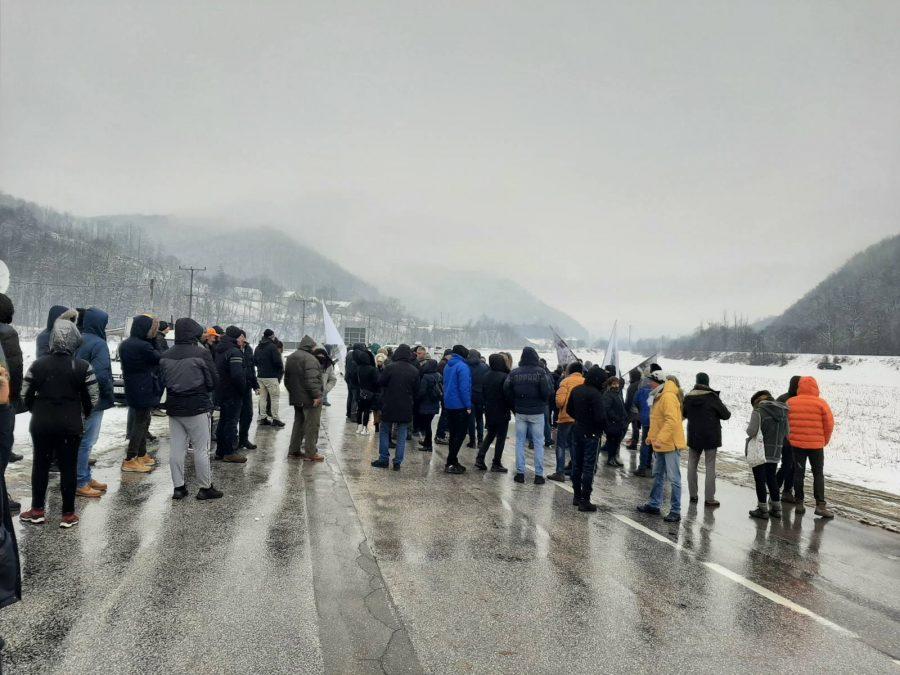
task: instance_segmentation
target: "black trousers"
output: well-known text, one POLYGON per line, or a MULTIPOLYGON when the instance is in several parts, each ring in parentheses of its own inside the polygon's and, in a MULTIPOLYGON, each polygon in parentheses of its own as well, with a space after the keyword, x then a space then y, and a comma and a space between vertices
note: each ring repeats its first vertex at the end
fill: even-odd
POLYGON ((146 455, 147 449, 147 436, 149 432, 152 408, 131 408, 133 416, 133 423, 131 428, 127 450, 126 459, 130 460, 136 457, 142 457, 146 455))
POLYGON ((807 458, 813 474, 813 485, 814 497, 817 503, 825 503, 824 478, 824 451, 820 449, 814 449, 810 450, 798 448, 793 449, 795 464, 794 489, 795 498, 800 502, 804 496, 804 484, 807 458))
POLYGON ((466 409, 447 409, 446 415, 449 431, 449 445, 446 466, 450 466, 458 464, 458 453, 466 437, 469 415, 466 409))
POLYGON ((230 398, 219 401, 220 413, 216 431, 216 455, 221 458, 236 452, 238 440, 238 426, 242 403, 241 398, 230 398))
POLYGON ((60 472, 60 485, 62 496, 62 513, 73 513, 75 509, 76 472, 78 451, 81 440, 81 435, 50 433, 32 433, 34 460, 32 468, 32 509, 44 509, 50 469, 54 456, 56 457, 60 472))
POLYGON ((478 455, 478 461, 483 463, 491 444, 495 442, 494 456, 492 462, 493 465, 500 465, 508 431, 509 425, 509 420, 501 422, 488 422, 486 428, 486 434, 480 448, 478 455))
POLYGON ((252 394, 250 390, 247 390, 244 395, 241 401, 241 405, 239 421, 239 442, 244 442, 249 440, 249 430, 253 417, 253 409, 252 394))
POLYGON ((371 409, 374 402, 374 397, 371 397, 366 400, 358 397, 356 411, 356 423, 364 426, 368 426, 371 409))
POLYGON ((592 490, 597 461, 599 439, 595 436, 587 433, 576 421, 572 431, 572 446, 573 456, 571 478, 575 496, 582 499, 589 500, 592 490))
POLYGON ((475 442, 477 436, 477 441, 480 445, 484 435, 484 406, 480 403, 473 403, 472 412, 469 417, 468 428, 468 436, 470 442, 475 442))
POLYGON ((765 503, 767 498, 767 491, 772 502, 780 502, 780 495, 776 476, 777 464, 766 462, 767 463, 752 467, 757 497, 759 504, 765 503))
POLYGON ((424 434, 424 439, 421 447, 429 448, 433 447, 432 425, 435 414, 431 413, 426 414, 416 413, 414 420, 415 427, 424 434))
POLYGON ((795 463, 793 447, 785 440, 782 449, 782 458, 781 463, 776 472, 776 478, 778 487, 788 491, 793 491, 795 470, 795 463))
POLYGON ((619 449, 623 436, 606 434, 603 450, 607 455, 607 460, 618 458, 619 449))
POLYGON ((355 386, 348 384, 348 391, 346 409, 346 417, 349 419, 353 419, 356 414, 358 403, 358 394, 359 388, 355 386))

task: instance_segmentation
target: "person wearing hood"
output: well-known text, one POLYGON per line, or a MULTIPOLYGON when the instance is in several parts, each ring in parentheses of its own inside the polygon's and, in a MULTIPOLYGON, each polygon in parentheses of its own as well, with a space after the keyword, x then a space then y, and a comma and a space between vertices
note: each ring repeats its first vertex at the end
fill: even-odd
POLYGON ((756 509, 750 511, 749 516, 766 520, 770 516, 777 517, 781 516, 781 503, 776 478, 776 471, 781 455, 784 440, 790 431, 786 404, 773 400, 772 395, 766 389, 755 393, 750 400, 753 410, 746 430, 747 438, 745 449, 745 455, 750 445, 761 434, 761 440, 764 446, 765 462, 752 468, 758 503, 756 509), (767 489, 769 497, 768 506, 766 501, 767 489))
POLYGON ((344 376, 347 387, 347 400, 346 415, 348 423, 354 421, 356 417, 358 402, 358 393, 359 387, 356 368, 358 363, 357 358, 357 353, 364 353, 367 351, 365 345, 361 343, 354 343, 351 349, 345 358, 344 376))
POLYGON ((61 318, 75 323, 78 318, 78 313, 77 309, 59 305, 55 305, 49 308, 46 326, 36 337, 36 358, 49 354, 50 350, 50 338, 56 320, 61 318))
POLYGON ((524 483, 526 442, 529 436, 534 443, 535 473, 534 484, 541 485, 545 483, 543 462, 544 444, 544 428, 547 416, 547 408, 551 386, 546 368, 541 365, 537 352, 531 347, 524 347, 518 367, 512 370, 504 385, 504 391, 515 414, 516 422, 516 473, 513 479, 519 483, 524 483))
POLYGON ((834 418, 831 408, 825 400, 821 398, 817 382, 813 377, 803 377, 798 381, 797 395, 787 401, 790 431, 788 437, 795 459, 794 496, 797 514, 805 513, 804 498, 804 484, 806 465, 808 460, 813 476, 814 497, 816 502, 815 514, 827 519, 833 518, 835 514, 826 507, 824 480, 824 449, 830 441, 834 427, 834 418))
POLYGON ((443 402, 449 434, 449 448, 444 472, 451 474, 462 474, 467 469, 458 462, 458 454, 466 435, 468 424, 468 418, 472 410, 472 382, 471 369, 466 361, 470 351, 463 345, 455 345, 452 349, 452 353, 444 368, 444 391, 443 402))
POLYGON ((466 360, 471 370, 472 388, 472 411, 468 421, 468 435, 469 439, 468 448, 480 447, 484 436, 484 403, 483 388, 484 380, 491 368, 483 360, 479 351, 471 349, 466 360))
MULTIPOLYGON (((781 501, 784 503, 795 503, 793 492, 795 470, 794 453, 788 437, 786 437, 783 446, 781 463, 776 473, 776 479, 781 490, 781 501)), ((777 398, 776 400, 786 404, 792 398, 797 395, 797 391, 800 379, 800 376, 792 376, 789 382, 788 391, 777 398)))
POLYGON ((395 456, 393 462, 393 469, 398 472, 404 459, 408 428, 413 419, 415 407, 415 398, 418 388, 420 371, 415 365, 415 358, 409 346, 401 343, 394 352, 390 361, 379 375, 378 384, 382 392, 381 426, 379 433, 379 458, 370 464, 377 468, 386 468, 390 466, 390 447, 392 427, 395 423, 397 427, 395 456))
POLYGON ((572 432, 572 465, 571 476, 574 496, 573 503, 581 512, 593 512, 598 509, 590 500, 592 491, 598 451, 599 439, 605 430, 606 424, 603 400, 603 389, 608 374, 599 366, 593 365, 583 379, 583 384, 573 388, 568 398, 565 409, 568 416, 574 420, 572 432))
POLYGON ((32 507, 20 515, 21 521, 42 525, 46 520, 45 501, 51 463, 55 455, 60 471, 60 487, 62 494, 62 516, 59 527, 70 528, 80 521, 75 512, 75 500, 78 450, 84 429, 84 421, 99 400, 99 389, 91 366, 87 361, 74 357, 83 340, 74 322, 67 319, 58 319, 51 332, 49 344, 50 353, 33 361, 23 380, 22 397, 26 407, 31 413, 30 429, 34 448, 34 463, 32 467, 32 507))
POLYGON ((574 428, 575 420, 567 411, 568 400, 575 388, 584 384, 583 364, 575 360, 566 367, 566 375, 561 381, 555 395, 555 406, 557 410, 556 469, 554 473, 548 476, 548 479, 564 483, 567 467, 567 457, 570 471, 574 454, 571 435, 574 428))
POLYGON ((289 447, 289 456, 302 458, 307 461, 321 462, 325 459, 318 451, 317 445, 322 408, 322 400, 324 387, 323 368, 314 354, 316 343, 310 336, 304 335, 296 350, 287 357, 285 368, 285 385, 289 394, 289 402, 294 408, 295 415, 289 447))
POLYGON ((651 373, 651 379, 662 385, 660 392, 655 394, 651 410, 649 430, 647 439, 653 450, 654 458, 654 481, 649 501, 637 507, 638 512, 660 515, 664 496, 664 484, 667 479, 671 486, 671 509, 664 519, 667 523, 681 521, 680 510, 681 485, 680 462, 681 451, 687 446, 683 424, 681 391, 675 380, 669 378, 664 371, 658 370, 651 373))
POLYGON ((657 364, 651 364, 649 372, 642 379, 635 396, 634 405, 638 410, 640 421, 641 430, 639 464, 638 469, 633 472, 636 477, 652 477, 652 449, 647 441, 647 436, 649 431, 652 400, 655 391, 661 384, 652 377, 652 373, 661 370, 657 364))
POLYGON ((417 426, 423 434, 423 440, 419 449, 428 452, 433 451, 432 434, 432 427, 433 419, 440 409, 440 405, 443 395, 443 379, 441 374, 438 370, 438 362, 433 359, 427 359, 419 368, 420 376, 416 398, 416 410, 417 426))
POLYGON ((92 478, 90 463, 90 455, 99 437, 104 412, 114 406, 113 383, 110 354, 106 336, 106 330, 109 318, 107 313, 95 307, 91 307, 84 310, 82 317, 82 343, 74 356, 89 363, 97 380, 99 399, 86 420, 77 456, 77 485, 76 494, 81 497, 99 498, 107 491, 107 485, 92 478))
POLYGON ((196 498, 200 500, 221 498, 224 494, 213 486, 209 456, 210 436, 210 417, 213 407, 212 395, 216 388, 217 376, 214 361, 208 350, 199 344, 204 328, 191 318, 180 318, 175 323, 175 345, 161 356, 160 368, 167 395, 167 409, 170 434, 170 470, 174 486, 173 499, 180 500, 188 495, 184 472, 185 461, 189 445, 193 450, 195 477, 199 487, 196 498))
POLYGON ((367 435, 370 413, 379 394, 378 380, 380 372, 376 364, 375 358, 371 351, 366 350, 353 352, 357 384, 357 406, 356 417, 357 427, 356 434, 367 435))
POLYGON ((486 426, 486 432, 475 463, 475 467, 480 470, 488 470, 485 461, 491 443, 495 444, 494 453, 490 469, 492 472, 505 473, 509 471, 502 465, 502 457, 511 416, 511 411, 504 390, 504 386, 510 370, 502 354, 497 353, 489 355, 489 371, 483 380, 483 395, 486 426))
POLYGON ((715 499, 716 485, 716 462, 717 450, 722 444, 721 422, 730 418, 731 414, 720 398, 719 392, 710 388, 708 374, 700 372, 696 376, 696 383, 693 389, 685 396, 682 408, 683 417, 687 420, 687 441, 689 449, 688 468, 688 485, 690 502, 695 503, 699 500, 698 489, 698 467, 701 456, 705 459, 705 506, 718 507, 720 503, 715 499))
POLYGON ((640 413, 636 405, 635 398, 639 388, 641 380, 641 375, 639 369, 635 368, 629 371, 629 383, 626 391, 625 402, 626 413, 628 414, 631 427, 631 437, 625 447, 629 450, 635 450, 639 448, 640 431, 641 427, 640 418, 640 413))
POLYGON ((280 386, 284 371, 284 364, 282 356, 275 341, 274 330, 265 328, 262 338, 254 351, 254 359, 257 371, 257 380, 259 385, 258 414, 259 421, 257 425, 281 428, 286 425, 278 418, 279 412, 280 386))
MULTIPOLYGON (((0 478, 4 477, 8 463, 19 461, 24 457, 13 451, 15 423, 16 414, 21 411, 20 393, 23 379, 23 356, 20 345, 18 333, 12 325, 14 313, 14 304, 7 295, 0 293, 0 365, 6 369, 8 392, 7 401, 0 404, 0 478)), ((22 505, 6 496, 10 511, 18 511, 22 505)))
POLYGON ((253 392, 259 393, 259 385, 257 378, 253 349, 247 340, 246 332, 241 330, 242 343, 240 347, 243 355, 243 363, 245 375, 245 384, 241 401, 241 407, 239 417, 239 434, 238 449, 256 450, 258 446, 248 439, 253 416, 253 392))
MULTIPOLYGON (((434 438, 434 443, 441 445, 447 445, 448 441, 446 437, 448 429, 448 419, 446 413, 446 409, 442 401, 436 432, 434 438)), ((444 370, 452 355, 452 349, 445 349, 442 357, 438 365, 438 371, 444 378, 444 370)))
POLYGON ((216 430, 216 459, 230 463, 246 463, 246 456, 237 452, 238 448, 240 415, 244 398, 244 393, 248 388, 244 350, 244 338, 239 327, 230 324, 214 346, 214 361, 217 377, 215 396, 219 409, 219 418, 216 430))
POLYGON ((145 315, 138 315, 133 318, 130 331, 130 337, 123 341, 119 348, 119 359, 121 363, 126 398, 133 420, 126 456, 121 468, 123 472, 149 473, 157 462, 147 454, 147 443, 152 410, 159 405, 162 391, 158 375, 158 368, 160 353, 154 345, 158 327, 158 319, 145 315))
POLYGON ((621 381, 614 373, 610 375, 607 369, 609 375, 605 383, 602 398, 604 407, 605 427, 605 439, 603 450, 607 457, 607 466, 620 467, 625 466, 618 460, 619 447, 623 439, 628 422, 628 418, 621 392, 621 381))

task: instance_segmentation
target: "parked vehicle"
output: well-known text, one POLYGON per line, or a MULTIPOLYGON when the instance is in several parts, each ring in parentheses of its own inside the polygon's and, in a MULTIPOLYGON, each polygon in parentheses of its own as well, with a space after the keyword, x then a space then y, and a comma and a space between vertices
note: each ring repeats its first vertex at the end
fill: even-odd
POLYGON ((839 364, 828 362, 820 362, 817 366, 819 370, 841 370, 842 366, 839 364))

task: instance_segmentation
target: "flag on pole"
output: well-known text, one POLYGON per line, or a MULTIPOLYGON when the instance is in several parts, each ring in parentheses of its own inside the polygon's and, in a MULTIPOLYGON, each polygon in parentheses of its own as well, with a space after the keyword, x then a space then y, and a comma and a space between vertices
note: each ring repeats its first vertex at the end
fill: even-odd
POLYGON ((554 344, 556 349, 558 365, 567 366, 571 363, 582 361, 575 354, 563 338, 551 327, 550 328, 554 338, 554 344))
POLYGON ((635 366, 632 367, 631 370, 636 369, 642 373, 652 363, 657 359, 658 353, 654 353, 648 357, 635 366))
POLYGON ((604 367, 608 365, 612 365, 615 366, 617 375, 621 375, 620 360, 617 342, 617 322, 615 322, 612 331, 601 366, 604 367))
POLYGON ((321 302, 323 317, 323 321, 325 333, 325 345, 334 345, 338 348, 339 358, 338 364, 342 372, 344 367, 347 351, 343 340, 326 307, 324 300, 321 302))

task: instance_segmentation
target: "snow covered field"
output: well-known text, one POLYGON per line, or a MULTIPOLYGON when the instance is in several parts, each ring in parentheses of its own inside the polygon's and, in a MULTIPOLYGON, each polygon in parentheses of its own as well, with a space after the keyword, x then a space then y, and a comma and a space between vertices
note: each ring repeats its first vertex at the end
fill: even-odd
MULTIPOLYGON (((731 419, 723 423, 723 451, 743 458, 746 423, 750 413, 750 396, 758 390, 767 389, 777 396, 786 392, 791 375, 814 376, 819 384, 822 396, 828 401, 834 412, 836 424, 832 440, 825 452, 825 471, 827 477, 900 495, 900 357, 853 357, 838 371, 819 371, 816 366, 822 356, 800 355, 785 366, 754 366, 706 361, 685 361, 660 357, 658 361, 666 371, 677 376, 685 390, 692 388, 696 372, 708 372, 712 388, 721 391, 721 398, 732 413, 731 419)), ((621 352, 621 368, 626 371, 645 358, 640 355, 621 352)), ((598 363, 603 359, 603 351, 580 350, 578 354, 580 358, 598 363)), ((556 353, 541 352, 552 369, 556 364, 556 353)))

